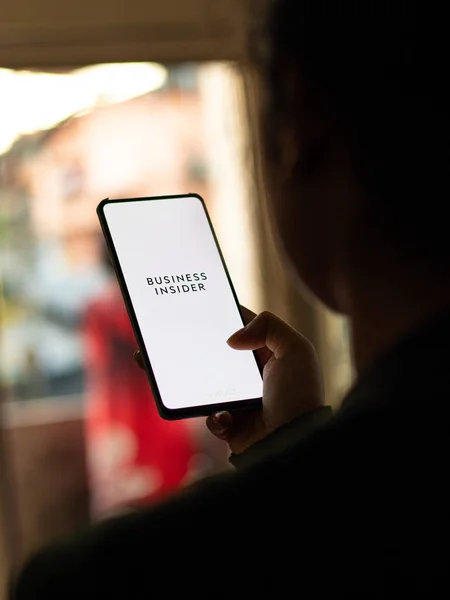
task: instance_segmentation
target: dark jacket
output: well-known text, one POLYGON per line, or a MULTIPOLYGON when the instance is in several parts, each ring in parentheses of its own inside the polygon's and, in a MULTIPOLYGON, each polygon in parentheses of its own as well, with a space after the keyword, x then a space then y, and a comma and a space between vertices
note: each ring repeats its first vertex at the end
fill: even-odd
POLYGON ((287 598, 293 596, 309 598, 374 598, 429 598, 448 595, 449 494, 448 489, 448 403, 450 399, 450 318, 445 317, 413 335, 363 373, 337 415, 305 438, 305 420, 289 424, 243 456, 237 472, 208 480, 158 508, 99 525, 79 537, 42 552, 27 564, 17 583, 15 597, 20 600, 34 599, 149 598, 161 595, 168 598, 287 598))

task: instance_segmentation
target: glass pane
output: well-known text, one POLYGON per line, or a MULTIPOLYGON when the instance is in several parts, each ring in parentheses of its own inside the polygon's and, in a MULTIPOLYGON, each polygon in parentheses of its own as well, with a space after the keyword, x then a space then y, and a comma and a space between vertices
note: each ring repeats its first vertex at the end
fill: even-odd
POLYGON ((0 108, 5 125, 0 135, 0 177, 1 351, 0 370, 7 455, 16 502, 22 552, 26 552, 87 521, 156 501, 196 478, 227 466, 226 449, 207 433, 201 420, 168 423, 159 418, 146 377, 134 364, 133 354, 136 344, 98 226, 95 207, 102 198, 198 192, 206 199, 241 299, 255 302, 259 293, 248 274, 252 264, 252 243, 245 231, 243 166, 235 141, 240 139, 233 70, 225 64, 138 65, 105 65, 60 73, 31 73, 0 70, 0 86, 9 92, 0 99, 0 108), (238 253, 234 240, 239 235, 238 253))

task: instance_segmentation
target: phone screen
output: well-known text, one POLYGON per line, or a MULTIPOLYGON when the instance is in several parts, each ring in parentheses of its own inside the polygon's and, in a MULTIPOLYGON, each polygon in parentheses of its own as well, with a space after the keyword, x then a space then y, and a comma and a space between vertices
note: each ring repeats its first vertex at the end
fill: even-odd
POLYGON ((262 379, 254 354, 249 351, 237 351, 230 348, 226 342, 230 335, 243 326, 237 302, 203 204, 198 196, 106 201, 103 205, 103 215, 129 297, 151 369, 160 401, 166 409, 173 410, 258 399, 262 398, 262 379))

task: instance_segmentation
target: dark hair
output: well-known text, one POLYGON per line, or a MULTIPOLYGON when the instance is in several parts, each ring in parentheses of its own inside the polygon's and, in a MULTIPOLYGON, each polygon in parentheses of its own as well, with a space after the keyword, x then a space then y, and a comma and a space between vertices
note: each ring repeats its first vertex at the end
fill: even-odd
POLYGON ((446 240, 447 223, 443 224, 444 210, 444 194, 448 198, 447 181, 449 133, 448 72, 449 40, 445 1, 431 0, 278 0, 272 3, 266 34, 267 48, 266 79, 273 115, 282 115, 286 100, 283 82, 287 68, 301 73, 302 80, 313 86, 321 99, 321 103, 337 123, 349 143, 357 171, 371 198, 371 211, 383 228, 383 233, 405 249, 428 253, 434 261, 439 258, 450 259, 450 246, 446 240))

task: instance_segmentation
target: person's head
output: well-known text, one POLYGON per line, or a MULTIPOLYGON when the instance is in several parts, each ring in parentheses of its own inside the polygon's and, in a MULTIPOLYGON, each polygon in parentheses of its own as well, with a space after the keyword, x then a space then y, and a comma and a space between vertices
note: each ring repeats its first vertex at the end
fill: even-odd
POLYGON ((348 276, 387 268, 392 262, 446 270, 450 265, 450 245, 447 241, 446 202, 449 117, 447 82, 448 35, 446 30, 445 3, 436 0, 277 0, 272 3, 261 46, 263 94, 262 125, 272 211, 281 242, 294 268, 308 287, 329 306, 345 311, 339 288, 348 276))

